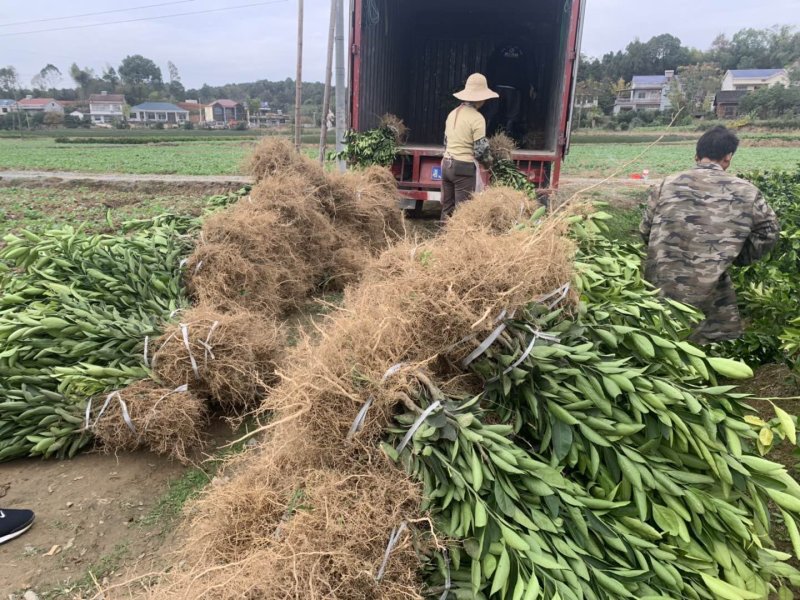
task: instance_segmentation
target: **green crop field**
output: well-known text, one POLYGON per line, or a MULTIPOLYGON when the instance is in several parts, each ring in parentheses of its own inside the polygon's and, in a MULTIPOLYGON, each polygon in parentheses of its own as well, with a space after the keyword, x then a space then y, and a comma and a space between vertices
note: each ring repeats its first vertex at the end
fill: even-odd
POLYGON ((0 188, 0 238, 8 233, 16 233, 25 228, 37 232, 65 225, 82 226, 86 231, 96 232, 112 230, 106 218, 108 213, 114 225, 120 225, 123 221, 150 217, 167 212, 182 215, 199 215, 206 204, 202 194, 182 193, 163 194, 145 193, 138 191, 98 190, 79 188, 64 189, 45 187, 26 188, 22 187, 0 188))
MULTIPOLYGON (((656 145, 639 158, 640 154, 647 149, 647 144, 573 144, 571 150, 562 172, 565 177, 607 177, 619 170, 617 177, 624 178, 648 168, 651 177, 660 177, 691 168, 694 164, 695 146, 690 143, 656 145)), ((736 172, 770 169, 788 169, 800 163, 800 145, 796 146, 776 147, 763 146, 755 147, 743 146, 734 159, 732 169, 736 172)))

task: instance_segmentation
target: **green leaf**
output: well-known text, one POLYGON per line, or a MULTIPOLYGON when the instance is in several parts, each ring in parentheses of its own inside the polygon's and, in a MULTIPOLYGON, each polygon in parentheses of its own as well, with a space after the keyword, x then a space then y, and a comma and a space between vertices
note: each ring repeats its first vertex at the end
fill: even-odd
POLYGON ((702 579, 710 591, 717 596, 725 600, 761 600, 763 596, 760 594, 739 588, 717 578, 701 573, 702 579))
POLYGON ((506 548, 504 548, 500 556, 494 576, 490 595, 493 595, 503 589, 508 580, 511 565, 509 556, 506 548))
POLYGON ((779 407, 773 404, 774 409, 781 425, 782 431, 793 445, 797 445, 797 435, 795 418, 779 407))

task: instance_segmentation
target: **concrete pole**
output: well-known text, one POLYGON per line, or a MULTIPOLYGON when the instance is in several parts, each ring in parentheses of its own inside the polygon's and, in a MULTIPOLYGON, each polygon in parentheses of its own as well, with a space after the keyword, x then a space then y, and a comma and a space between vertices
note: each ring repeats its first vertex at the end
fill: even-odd
POLYGON ((320 163, 324 165, 327 142, 328 127, 327 129, 328 116, 330 109, 334 40, 336 20, 336 11, 337 5, 336 0, 331 0, 331 6, 326 66, 324 95, 321 124, 319 155, 320 163))
POLYGON ((298 153, 300 152, 302 139, 301 112, 302 98, 302 71, 303 49, 303 20, 304 0, 298 0, 298 25, 297 48, 297 62, 296 85, 295 110, 295 146, 298 153))
MULTIPOLYGON (((336 85, 335 89, 336 99, 336 149, 337 153, 341 152, 344 148, 344 138, 346 131, 346 92, 345 69, 345 61, 344 0, 336 0, 336 31, 335 35, 336 55, 336 85)), ((342 160, 337 161, 339 172, 344 172, 346 169, 346 162, 342 160)))

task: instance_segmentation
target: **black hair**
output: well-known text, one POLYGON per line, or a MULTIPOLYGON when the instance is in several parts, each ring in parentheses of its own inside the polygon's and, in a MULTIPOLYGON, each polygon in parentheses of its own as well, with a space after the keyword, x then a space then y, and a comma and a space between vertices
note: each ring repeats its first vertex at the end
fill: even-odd
POLYGON ((723 126, 716 126, 705 133, 699 140, 697 146, 697 159, 709 159, 713 161, 718 161, 737 151, 739 144, 739 138, 732 132, 723 126))

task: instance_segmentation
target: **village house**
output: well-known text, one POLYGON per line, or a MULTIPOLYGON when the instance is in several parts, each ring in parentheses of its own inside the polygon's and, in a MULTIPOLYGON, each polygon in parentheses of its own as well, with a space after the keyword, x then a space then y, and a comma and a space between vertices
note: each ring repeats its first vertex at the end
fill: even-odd
POLYGON ((184 102, 177 102, 176 104, 178 107, 187 111, 189 115, 188 120, 195 125, 199 125, 204 122, 206 105, 202 104, 197 100, 187 100, 184 102))
POLYGON ((248 120, 251 127, 267 127, 283 125, 288 123, 288 117, 279 110, 277 112, 272 111, 268 102, 261 102, 258 111, 249 113, 248 120))
POLYGON ((721 91, 716 94, 714 102, 714 110, 719 119, 735 119, 740 115, 739 108, 742 98, 752 91, 777 85, 789 86, 790 80, 786 69, 750 69, 748 70, 728 70, 722 82, 721 91))
POLYGON ((790 81, 787 69, 749 69, 747 70, 729 70, 723 79, 721 91, 751 91, 780 84, 789 87, 790 81))
POLYGON ((64 114, 64 108, 59 102, 52 98, 34 98, 29 94, 25 99, 19 100, 16 104, 18 110, 30 113, 40 112, 49 113, 55 113, 64 114))
POLYGON ((93 125, 109 125, 121 121, 125 116, 125 105, 126 103, 124 95, 110 94, 104 91, 99 94, 92 94, 89 98, 89 110, 91 117, 91 121, 93 125))
POLYGON ((131 108, 129 120, 131 124, 147 125, 151 125, 159 123, 172 126, 183 125, 189 118, 189 111, 181 108, 172 103, 166 102, 146 102, 131 108))
POLYGON ((0 115, 4 115, 16 110, 16 101, 11 99, 0 99, 0 115))
POLYGON ((245 106, 241 103, 227 99, 221 99, 213 102, 205 107, 205 122, 222 126, 230 124, 232 122, 247 121, 245 106))
POLYGON ((666 111, 671 108, 670 95, 673 85, 677 85, 677 79, 673 70, 667 70, 664 75, 637 75, 633 77, 631 85, 618 93, 613 111, 615 115, 626 111, 666 111))

